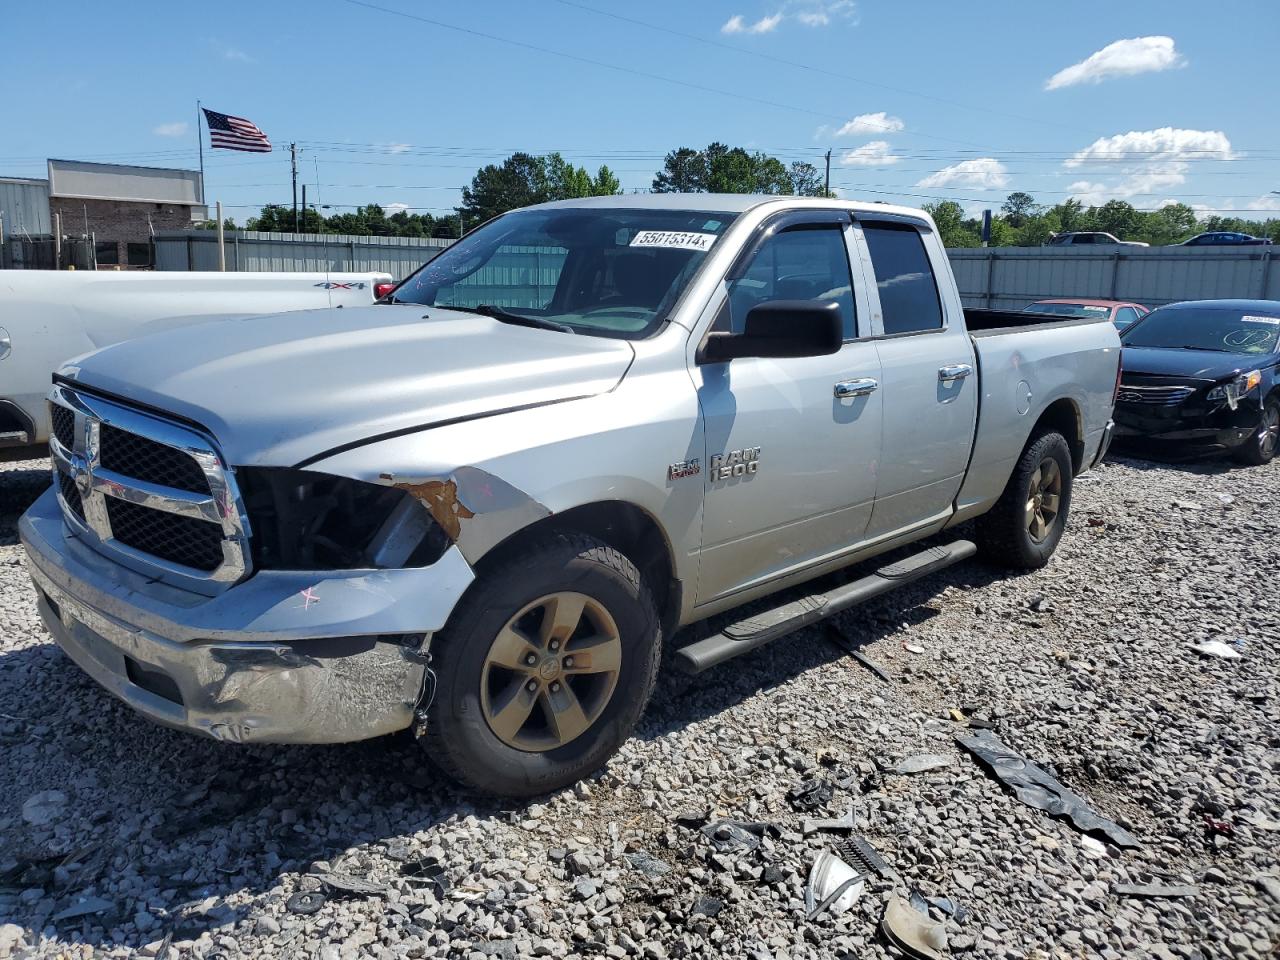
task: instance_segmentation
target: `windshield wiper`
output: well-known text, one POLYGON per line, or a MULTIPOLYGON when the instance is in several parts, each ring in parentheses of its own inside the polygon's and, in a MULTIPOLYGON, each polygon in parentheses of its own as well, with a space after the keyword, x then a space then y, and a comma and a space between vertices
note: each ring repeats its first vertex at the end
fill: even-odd
POLYGON ((1196 345, 1182 345, 1179 349, 1213 352, 1219 352, 1228 353, 1233 352, 1219 348, 1196 345))
POLYGON ((566 324, 539 317, 514 313, 496 305, 488 304, 480 304, 473 307, 449 306, 445 309, 469 312, 489 317, 504 323, 567 333, 574 333, 573 328, 566 324))

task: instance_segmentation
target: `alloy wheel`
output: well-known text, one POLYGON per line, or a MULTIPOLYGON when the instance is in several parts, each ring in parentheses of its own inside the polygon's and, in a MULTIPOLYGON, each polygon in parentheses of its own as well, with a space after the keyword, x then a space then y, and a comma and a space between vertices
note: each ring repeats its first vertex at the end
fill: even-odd
POLYGON ((1280 406, 1273 404, 1268 404, 1264 407, 1261 427, 1258 436, 1259 449, 1262 459, 1269 460, 1275 455, 1280 444, 1280 406))
POLYGON ((586 595, 574 592, 558 592, 536 600, 511 617, 492 643, 485 660, 481 678, 481 704, 488 727, 504 744, 527 752, 543 752, 563 746, 585 733, 606 709, 616 687, 622 660, 622 645, 618 629, 606 607, 586 595))
POLYGON ((1031 476, 1028 491, 1026 508, 1027 528, 1033 541, 1041 544, 1049 535, 1060 510, 1063 481, 1062 472, 1056 459, 1049 457, 1044 459, 1031 476))

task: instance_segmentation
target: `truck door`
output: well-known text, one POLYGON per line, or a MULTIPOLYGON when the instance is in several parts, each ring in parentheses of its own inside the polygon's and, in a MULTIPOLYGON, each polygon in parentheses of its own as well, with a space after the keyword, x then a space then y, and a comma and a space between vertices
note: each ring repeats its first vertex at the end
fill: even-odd
POLYGON ((979 386, 973 346, 963 322, 963 311, 941 243, 924 224, 903 220, 860 217, 854 234, 869 278, 875 276, 868 292, 873 301, 872 321, 882 373, 884 402, 884 447, 873 515, 867 533, 871 539, 928 525, 948 515, 966 472, 975 432, 979 386))
POLYGON ((692 367, 705 423, 706 453, 704 526, 697 602, 706 603, 850 548, 862 538, 871 515, 880 449, 882 405, 879 362, 870 331, 865 283, 854 281, 849 259, 853 225, 844 211, 796 211, 767 222, 753 250, 749 247, 722 289, 712 329, 740 331, 748 310, 770 300, 838 300, 843 312, 845 343, 838 353, 827 356, 783 359, 747 358, 692 367))

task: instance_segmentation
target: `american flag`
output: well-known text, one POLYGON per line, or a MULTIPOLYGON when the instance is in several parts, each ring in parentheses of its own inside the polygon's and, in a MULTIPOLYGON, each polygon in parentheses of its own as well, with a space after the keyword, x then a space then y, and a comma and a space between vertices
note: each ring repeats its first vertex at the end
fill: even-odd
POLYGON ((206 108, 202 108, 209 131, 212 147, 251 152, 271 152, 272 146, 265 133, 249 120, 220 113, 206 108))

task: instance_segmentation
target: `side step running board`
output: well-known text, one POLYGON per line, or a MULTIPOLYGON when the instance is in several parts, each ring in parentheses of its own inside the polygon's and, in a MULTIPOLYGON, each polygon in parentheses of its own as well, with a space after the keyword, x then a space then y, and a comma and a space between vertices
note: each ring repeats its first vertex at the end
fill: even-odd
POLYGON ((946 546, 932 547, 912 556, 881 568, 874 573, 828 592, 809 595, 727 626, 720 632, 682 648, 676 652, 677 664, 684 673, 697 674, 806 626, 973 556, 977 550, 975 544, 966 540, 960 540, 946 546))

